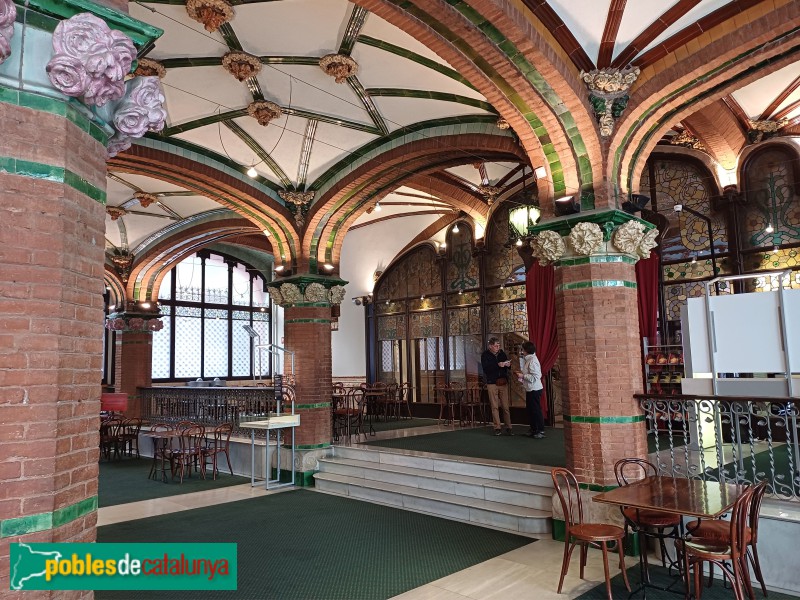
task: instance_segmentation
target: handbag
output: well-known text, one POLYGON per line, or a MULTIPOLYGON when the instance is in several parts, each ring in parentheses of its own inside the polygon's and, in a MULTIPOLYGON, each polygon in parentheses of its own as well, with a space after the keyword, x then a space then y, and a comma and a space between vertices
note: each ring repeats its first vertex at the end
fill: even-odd
POLYGON ((506 386, 508 382, 507 378, 503 377, 500 377, 496 379, 495 385, 500 386, 506 386))

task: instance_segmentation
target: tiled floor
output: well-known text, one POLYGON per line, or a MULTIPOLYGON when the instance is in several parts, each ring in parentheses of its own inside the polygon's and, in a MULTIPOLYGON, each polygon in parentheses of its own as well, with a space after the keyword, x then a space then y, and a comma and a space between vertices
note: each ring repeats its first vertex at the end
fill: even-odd
MULTIPOLYGON (((508 600, 537 598, 565 600, 576 597, 604 581, 601 554, 596 552, 590 552, 584 580, 579 579, 578 554, 573 555, 572 566, 565 580, 563 594, 556 594, 564 544, 545 538, 515 550, 405 593, 397 597, 406 600, 452 600, 461 599, 486 600, 498 598, 508 600)), ((153 500, 108 507, 99 509, 98 526, 230 502, 275 493, 281 493, 287 490, 267 491, 260 487, 251 488, 250 483, 218 489, 153 500)), ((451 430, 446 426, 432 426, 382 432, 369 439, 384 439, 451 430)), ((627 558, 629 565, 635 564, 635 559, 627 558)), ((612 573, 616 573, 615 564, 611 564, 612 573)))

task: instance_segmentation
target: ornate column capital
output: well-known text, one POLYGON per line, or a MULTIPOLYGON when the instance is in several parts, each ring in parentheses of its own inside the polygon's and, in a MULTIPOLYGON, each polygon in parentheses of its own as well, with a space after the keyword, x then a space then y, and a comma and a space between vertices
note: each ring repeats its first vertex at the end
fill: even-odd
POLYGON ((615 120, 620 117, 626 107, 629 98, 628 91, 639 75, 641 70, 637 67, 623 69, 609 68, 594 70, 589 72, 581 71, 580 78, 586 85, 590 93, 589 98, 600 126, 601 137, 609 137, 613 131, 615 120))
POLYGON ((153 311, 146 311, 133 309, 112 313, 106 318, 105 327, 112 331, 125 333, 129 332, 144 333, 151 333, 159 331, 163 328, 163 323, 160 318, 160 313, 157 309, 153 311))
POLYGON ((561 265, 569 261, 595 257, 628 257, 615 259, 633 263, 640 259, 649 257, 651 251, 657 244, 658 230, 651 224, 625 212, 615 210, 605 211, 601 210, 557 219, 541 224, 534 228, 530 242, 532 254, 543 266, 551 264, 561 265))
POLYGON ((294 215, 297 226, 301 228, 305 225, 305 217, 313 200, 315 193, 314 191, 305 191, 279 190, 279 196, 286 202, 289 209, 294 215))
POLYGON ((749 120, 749 129, 747 133, 748 140, 751 144, 755 144, 778 135, 779 130, 789 122, 785 119, 780 121, 768 120, 749 120))
POLYGON ((273 302, 283 307, 306 306, 339 306, 345 297, 345 286, 348 282, 338 278, 319 275, 298 275, 280 279, 267 284, 267 290, 273 302))
POLYGON ((110 258, 116 272, 123 283, 127 283, 129 277, 132 264, 134 257, 132 254, 121 250, 120 253, 112 255, 110 258))

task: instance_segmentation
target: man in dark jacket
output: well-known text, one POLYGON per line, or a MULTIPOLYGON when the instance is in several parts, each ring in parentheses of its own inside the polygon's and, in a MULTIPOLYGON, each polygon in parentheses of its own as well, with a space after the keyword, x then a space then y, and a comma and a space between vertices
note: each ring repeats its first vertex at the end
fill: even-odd
POLYGON ((481 354, 481 363, 488 391, 489 400, 491 408, 495 436, 502 434, 498 408, 501 406, 507 435, 513 435, 510 416, 508 384, 509 370, 511 362, 501 347, 500 340, 492 336, 488 341, 488 349, 481 354))

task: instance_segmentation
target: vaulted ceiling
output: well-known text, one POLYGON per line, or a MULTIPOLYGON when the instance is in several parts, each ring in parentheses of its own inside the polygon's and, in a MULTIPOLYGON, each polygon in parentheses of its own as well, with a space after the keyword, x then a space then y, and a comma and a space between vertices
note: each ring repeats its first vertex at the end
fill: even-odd
POLYGON ((773 37, 765 24, 780 2, 747 0, 521 0, 512 7, 490 0, 410 0, 233 0, 231 19, 212 32, 190 17, 182 0, 131 1, 130 14, 165 31, 146 56, 164 67, 162 82, 168 114, 167 127, 109 163, 107 242, 110 251, 139 255, 168 238, 183 239, 195 225, 242 217, 252 223, 251 231, 231 229, 228 239, 245 245, 264 230, 277 262, 307 253, 311 262, 337 261, 341 238, 349 228, 376 220, 423 213, 485 219, 490 208, 485 186, 499 186, 501 199, 520 189, 522 168, 543 199, 585 192, 607 193, 597 182, 620 177, 623 188, 641 151, 684 130, 702 140, 715 161, 728 164, 748 141, 749 120, 775 119, 783 134, 800 133, 800 63, 794 55, 800 40, 785 18, 773 37), (609 67, 639 67, 642 75, 631 91, 630 123, 615 130, 612 146, 636 143, 639 149, 611 164, 604 159, 603 145, 580 72, 609 67), (338 82, 320 67, 320 59, 332 53, 352 58, 357 71, 338 82), (257 71, 239 81, 223 64, 239 51, 253 56, 257 71), (248 111, 248 105, 269 101, 274 117, 262 126, 248 111), (305 210, 293 206, 285 192, 310 192, 305 210), (723 111, 732 129, 718 140, 723 111), (135 192, 154 193, 157 201, 140 203, 135 192), (764 63, 741 63, 750 54, 766 57, 764 63), (530 167, 544 167, 548 175, 537 180, 530 167), (739 32, 740 42, 723 48, 726 38, 739 32), (715 55, 702 59, 705 46, 714 47, 715 55), (388 210, 375 212, 378 201, 388 210), (663 108, 655 99, 664 94, 663 108))

